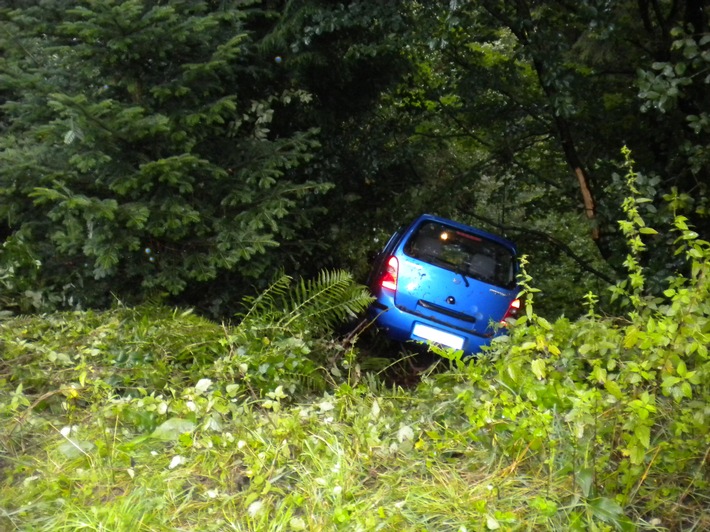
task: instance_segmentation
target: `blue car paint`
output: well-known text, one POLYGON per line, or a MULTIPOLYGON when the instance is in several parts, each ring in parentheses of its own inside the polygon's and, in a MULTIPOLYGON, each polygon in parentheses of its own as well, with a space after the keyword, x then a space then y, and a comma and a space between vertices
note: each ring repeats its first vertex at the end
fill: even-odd
POLYGON ((502 333, 495 325, 502 320, 520 290, 514 280, 517 273, 517 250, 514 243, 500 236, 444 218, 425 214, 414 220, 408 227, 395 233, 390 239, 376 260, 369 281, 370 287, 376 299, 368 312, 378 328, 383 330, 391 339, 402 342, 432 340, 417 335, 416 330, 425 331, 427 336, 443 334, 446 342, 450 339, 461 342, 461 348, 465 355, 475 354, 484 346, 489 344, 494 335, 502 333), (459 235, 483 240, 485 246, 499 247, 512 257, 511 266, 515 269, 503 283, 474 277, 469 271, 446 264, 435 264, 406 251, 408 243, 418 229, 429 222, 433 223, 426 228, 442 225, 459 235), (380 282, 387 268, 387 260, 393 256, 398 260, 397 290, 383 288, 380 282))

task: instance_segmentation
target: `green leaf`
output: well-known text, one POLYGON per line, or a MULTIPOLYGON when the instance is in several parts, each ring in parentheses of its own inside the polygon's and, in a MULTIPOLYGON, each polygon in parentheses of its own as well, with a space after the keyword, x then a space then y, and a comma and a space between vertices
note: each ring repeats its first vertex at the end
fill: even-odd
POLYGON ((600 497, 590 500, 588 503, 593 515, 605 522, 610 523, 616 523, 623 515, 623 509, 617 502, 612 499, 605 497, 600 497))
POLYGON ((624 454, 628 455, 631 463, 635 465, 643 464, 645 458, 646 452, 645 448, 641 445, 635 443, 630 444, 628 448, 624 450, 624 454))
POLYGON ((535 509, 540 512, 543 516, 548 517, 552 517, 556 514, 558 510, 558 506, 554 501, 547 499, 543 497, 534 497, 529 503, 531 507, 535 509))
POLYGON ((500 529, 500 524, 497 519, 493 516, 489 514, 487 517, 486 522, 486 526, 488 530, 496 530, 500 529))
POLYGON ((605 384, 607 377, 607 370, 598 365, 593 368, 591 373, 591 377, 599 384, 605 384))
POLYGON ((688 399, 692 398, 693 394, 692 389, 690 382, 686 381, 684 381, 681 385, 681 391, 684 397, 688 398, 688 399))
POLYGON ((586 498, 590 496, 593 485, 594 477, 594 470, 588 467, 587 468, 583 468, 578 471, 575 476, 576 482, 581 491, 582 495, 586 498))
POLYGON ((94 444, 88 441, 86 441, 69 439, 63 442, 58 446, 58 450, 68 459, 75 459, 81 457, 95 448, 94 444))
POLYGON ((667 390, 679 383, 682 379, 678 377, 670 376, 668 376, 663 379, 662 384, 662 389, 663 387, 665 393, 667 393, 667 390))
POLYGON ((531 368, 534 375, 540 380, 546 379, 546 363, 544 359, 536 359, 531 362, 531 368))
POLYGON ((552 326, 549 321, 542 317, 538 316, 537 319, 537 324, 541 327, 546 330, 552 330, 552 326))
POLYGON ((634 434, 639 441, 646 449, 650 448, 650 427, 646 425, 637 425, 634 429, 634 434))
POLYGON ((639 330, 635 327, 632 326, 627 328, 625 335, 624 342, 624 348, 629 349, 635 346, 639 340, 640 334, 639 330))
POLYGON ((607 379, 604 383, 605 389, 613 396, 617 399, 622 399, 624 395, 618 383, 615 381, 607 379))
POLYGON ((176 441, 184 433, 190 433, 194 431, 196 427, 195 423, 189 420, 178 418, 171 418, 164 422, 155 429, 151 435, 152 438, 154 438, 165 441, 176 441))
POLYGON ((296 532, 305 531, 307 528, 306 522, 300 517, 294 517, 289 520, 289 525, 292 530, 296 532))

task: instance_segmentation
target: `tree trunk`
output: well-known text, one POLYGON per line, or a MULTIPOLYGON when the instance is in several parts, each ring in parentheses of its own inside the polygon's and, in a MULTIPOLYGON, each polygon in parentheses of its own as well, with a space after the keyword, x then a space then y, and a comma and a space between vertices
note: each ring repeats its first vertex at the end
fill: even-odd
POLYGON ((597 243, 600 238, 600 233, 597 218, 597 211, 595 198, 591 188, 589 175, 577 152, 573 138, 567 121, 560 117, 556 117, 555 124, 559 134, 564 154, 567 162, 573 171, 578 181, 582 197, 585 215, 589 221, 593 223, 592 237, 597 243))

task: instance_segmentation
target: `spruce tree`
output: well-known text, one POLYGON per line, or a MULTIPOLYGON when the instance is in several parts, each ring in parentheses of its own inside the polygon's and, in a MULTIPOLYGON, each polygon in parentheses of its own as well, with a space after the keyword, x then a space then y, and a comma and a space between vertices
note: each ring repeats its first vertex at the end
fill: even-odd
POLYGON ((304 179, 299 170, 318 148, 314 130, 271 129, 275 116, 307 104, 310 95, 274 82, 276 64, 260 57, 243 2, 103 0, 57 3, 3 12, 4 26, 13 33, 2 44, 10 53, 3 66, 4 128, 0 143, 0 216, 6 241, 0 261, 7 267, 18 255, 9 251, 19 246, 40 265, 36 282, 45 297, 73 305, 102 305, 113 297, 140 298, 146 293, 199 294, 200 303, 218 305, 234 290, 277 267, 263 257, 309 220, 308 197, 329 187, 304 179))

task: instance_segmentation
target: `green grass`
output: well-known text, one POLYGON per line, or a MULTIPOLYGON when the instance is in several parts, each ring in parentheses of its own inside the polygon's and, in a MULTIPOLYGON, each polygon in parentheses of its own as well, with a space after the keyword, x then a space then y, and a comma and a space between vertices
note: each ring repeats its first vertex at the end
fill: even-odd
POLYGON ((537 486, 538 480, 519 476, 514 467, 498 468, 486 465, 486 458, 471 445, 443 446, 437 452, 420 443, 424 430, 435 428, 424 424, 409 432, 399 425, 416 421, 405 410, 395 415, 395 409, 411 403, 409 392, 399 391, 394 399, 382 400, 369 393, 358 397, 318 398, 317 402, 294 405, 275 414, 248 410, 218 432, 201 431, 175 442, 146 442, 127 449, 123 438, 114 432, 103 438, 95 427, 97 421, 90 416, 83 417, 76 433, 77 441, 104 440, 108 446, 82 450, 72 447, 62 449, 68 438, 48 430, 41 451, 7 459, 10 475, 0 491, 4 504, 3 526, 31 530, 330 530, 334 529, 435 530, 479 529, 480 523, 509 525, 544 524, 532 507, 518 503, 550 486, 537 486), (375 418, 372 407, 375 400, 383 402, 381 413, 375 418), (184 458, 179 465, 169 468, 176 456, 184 458))
MULTIPOLYGON (((658 396, 650 446, 635 463, 621 453, 642 430, 627 427, 641 395, 638 383, 616 397, 589 383, 576 348, 560 346, 556 372, 540 380, 530 369, 539 349, 571 337, 569 322, 530 327, 475 364, 457 365, 444 360, 404 388, 391 383, 417 363, 405 360, 390 368, 363 358, 358 348, 292 331, 276 331, 264 341, 263 327, 256 338, 187 313, 163 308, 119 308, 102 313, 89 312, 18 318, 0 322, 0 530, 192 531, 389 530, 702 530, 710 527, 706 425, 678 427, 702 414, 704 406, 658 396), (316 369, 319 379, 296 379, 289 373, 294 349, 316 369), (278 335, 294 334, 298 341, 283 342, 278 335), (686 430, 679 439, 671 431, 686 430)), ((602 328, 590 321, 586 335, 601 334, 602 328)), ((699 400, 704 389, 700 384, 692 389, 699 400)))

